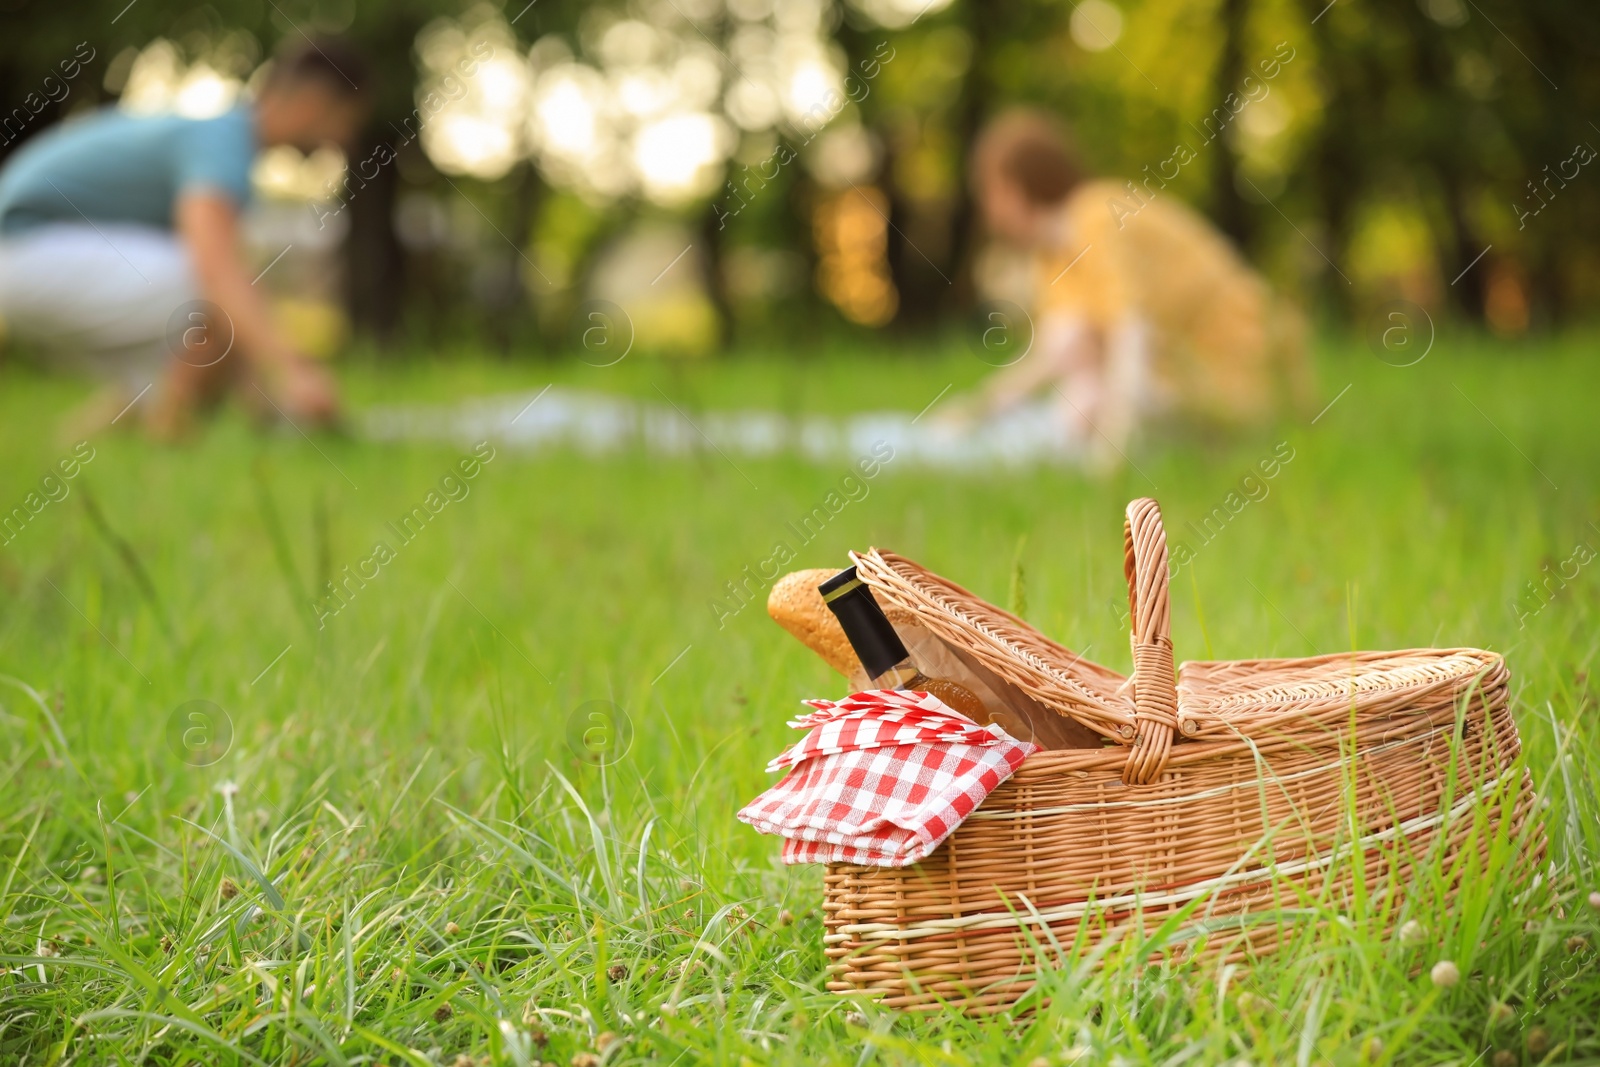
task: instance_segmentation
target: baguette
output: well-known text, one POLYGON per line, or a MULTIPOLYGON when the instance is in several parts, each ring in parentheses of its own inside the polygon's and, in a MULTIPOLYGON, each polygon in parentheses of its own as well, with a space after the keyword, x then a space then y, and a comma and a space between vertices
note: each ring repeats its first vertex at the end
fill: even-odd
POLYGON ((817 586, 839 572, 835 569, 819 568, 793 572, 780 579, 771 589, 766 608, 772 618, 858 688, 864 688, 868 683, 863 669, 837 619, 823 601, 817 586))

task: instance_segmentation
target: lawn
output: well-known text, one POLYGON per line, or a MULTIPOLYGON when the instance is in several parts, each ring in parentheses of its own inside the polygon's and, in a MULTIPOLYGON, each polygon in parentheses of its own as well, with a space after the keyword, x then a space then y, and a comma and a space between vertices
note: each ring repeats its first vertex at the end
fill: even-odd
MULTIPOLYGON (((1600 372, 1590 336, 1513 347, 1446 337, 1415 367, 1389 367, 1356 343, 1329 342, 1319 364, 1324 409, 1246 436, 1177 431, 1136 451, 1132 466, 1102 480, 1048 467, 978 475, 889 464, 804 547, 793 566, 840 565, 848 548, 891 547, 1007 606, 1090 658, 1128 670, 1119 528, 1127 499, 1152 494, 1194 556, 1174 582, 1174 639, 1180 660, 1443 644, 1488 647, 1508 656, 1527 762, 1542 793, 1552 868, 1539 891, 1474 879, 1446 912, 1419 886, 1406 914, 1422 923, 1414 944, 1387 938, 1378 914, 1321 912, 1290 952, 1245 969, 1143 964, 1132 950, 1053 980, 1048 1006, 1019 1018, 909 1020, 823 992, 819 870, 779 865, 776 844, 735 821, 734 810, 763 788, 801 698, 839 694, 840 680, 764 614, 727 594, 849 470, 775 457, 525 454, 474 443, 397 445, 254 431, 229 414, 181 450, 113 431, 76 447, 55 429, 84 388, 10 367, 0 373, 0 509, 24 503, 49 472, 74 471, 0 552, 0 1061, 7 1063, 563 1063, 608 1062, 1050 1064, 1071 1062, 1600 1062, 1600 909, 1600 745, 1595 549, 1600 547, 1600 372), (1270 455, 1292 458, 1208 544, 1184 533, 1270 455), (447 503, 405 539, 392 528, 434 491, 447 503), (1460 966, 1461 983, 1437 989, 1428 970, 1442 958, 1460 966), (347 567, 377 576, 325 596, 347 567)), ((612 368, 476 359, 347 371, 356 403, 418 402, 563 384, 675 399, 688 413, 736 405, 808 412, 887 405, 913 411, 987 369, 954 343, 934 353, 848 351, 670 366, 632 359, 612 368)))

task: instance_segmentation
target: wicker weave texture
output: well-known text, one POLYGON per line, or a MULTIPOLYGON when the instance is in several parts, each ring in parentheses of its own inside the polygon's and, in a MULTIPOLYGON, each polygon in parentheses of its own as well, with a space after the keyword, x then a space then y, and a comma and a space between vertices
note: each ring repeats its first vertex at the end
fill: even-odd
POLYGON ((1074 655, 1007 614, 896 555, 874 551, 856 559, 876 593, 1048 705, 1088 725, 1113 742, 1105 747, 1034 754, 928 859, 902 870, 831 864, 825 877, 825 939, 830 989, 920 1011, 951 1004, 975 1011, 1002 1010, 1026 992, 1059 952, 1155 927, 1181 912, 1193 951, 1238 957, 1272 950, 1286 937, 1284 903, 1318 899, 1338 905, 1360 880, 1370 893, 1408 884, 1419 864, 1482 862, 1494 840, 1515 842, 1526 866, 1542 855, 1542 837, 1523 831, 1536 801, 1527 774, 1516 768, 1520 741, 1509 710, 1508 673, 1499 655, 1471 649, 1344 653, 1310 658, 1186 663, 1173 679, 1164 538, 1154 501, 1131 503, 1124 537, 1136 666, 1132 681, 1074 655))

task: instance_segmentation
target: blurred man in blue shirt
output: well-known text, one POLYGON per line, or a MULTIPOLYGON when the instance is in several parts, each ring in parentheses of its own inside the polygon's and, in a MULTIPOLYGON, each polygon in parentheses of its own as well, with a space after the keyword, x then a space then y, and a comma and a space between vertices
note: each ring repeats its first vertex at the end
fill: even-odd
POLYGON ((264 293, 256 287, 240 243, 240 213, 250 200, 250 170, 259 149, 285 144, 307 151, 323 145, 349 146, 364 116, 363 67, 355 53, 334 41, 307 42, 275 59, 255 99, 212 119, 191 119, 173 115, 135 116, 110 108, 46 131, 22 147, 0 171, 0 316, 9 331, 68 362, 117 380, 127 397, 142 396, 146 424, 163 436, 181 433, 198 405, 232 381, 293 421, 327 422, 338 415, 337 388, 325 369, 294 348, 273 320, 264 293))

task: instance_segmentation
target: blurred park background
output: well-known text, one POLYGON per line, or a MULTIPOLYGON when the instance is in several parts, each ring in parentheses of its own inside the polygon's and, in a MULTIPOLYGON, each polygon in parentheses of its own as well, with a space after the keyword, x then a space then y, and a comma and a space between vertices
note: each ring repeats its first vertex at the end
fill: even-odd
POLYGON ((487 396, 506 416, 443 434, 262 432, 230 413, 182 449, 124 430, 59 439, 87 384, 38 374, 19 349, 0 345, 0 508, 10 507, 0 577, 0 1062, 529 1064, 884 1063, 1600 1063, 1600 852, 1600 596, 1593 308, 1600 291, 1600 8, 1572 0, 433 0, 0 0, 0 160, 56 124, 100 106, 212 116, 228 108, 280 46, 336 34, 360 46, 377 78, 371 122, 350 154, 274 149, 258 158, 248 228, 252 259, 298 346, 333 361, 353 411, 487 396), (1115 670, 1129 670, 1121 512, 1143 495, 1159 496, 1173 537, 1200 553, 1173 581, 1173 639, 1180 660, 1467 644, 1504 652, 1550 845, 1549 898, 1436 867, 1401 901, 1302 910, 1305 950, 1217 974, 1148 966, 1139 948, 1073 974, 1027 1019, 937 1017, 907 1026, 825 992, 820 870, 779 865, 775 845, 735 821, 804 698, 838 694, 840 679, 756 608, 779 569, 836 565, 873 544, 905 553, 1115 670), (966 164, 974 132, 1012 102, 1061 115, 1092 174, 1195 206, 1307 313, 1320 382, 1313 407, 1265 428, 1146 441, 1103 477, 1059 465, 930 469, 907 448, 867 487, 843 458, 715 445, 717 418, 741 407, 797 415, 926 410, 994 372, 973 338, 985 301, 1016 299, 1032 268, 980 226, 966 164), (588 408, 550 384, 642 397, 688 448, 518 448, 517 418, 588 408), (1441 340, 1429 359, 1375 340, 1399 300, 1423 310, 1441 340), (1460 987, 1439 990, 1425 977, 1438 958, 1459 963, 1460 987), (596 751, 588 728, 597 705, 621 727, 596 751), (1428 933, 1415 947, 1387 932, 1414 914, 1428 933), (1470 890, 1450 909, 1435 895, 1460 881, 1470 890))
POLYGON ((979 125, 1007 102, 1039 103, 1067 119, 1090 171, 1197 205, 1324 328, 1358 330, 1373 310, 1398 297, 1505 339, 1559 328, 1583 317, 1600 291, 1600 183, 1591 178, 1600 112, 1600 10, 1562 0, 1333 0, 997 0, 635 0, 628 2, 396 0, 228 0, 199 4, 94 0, 62 18, 43 0, 4 0, 8 30, 0 39, 0 156, 74 114, 105 104, 206 116, 227 108, 281 42, 334 33, 358 43, 378 75, 374 113, 356 154, 275 149, 258 160, 250 236, 261 265, 283 253, 269 280, 289 326, 307 349, 330 354, 360 342, 393 354, 466 346, 535 359, 575 351, 591 321, 577 310, 599 299, 626 309, 640 354, 680 356, 800 345, 887 331, 900 340, 935 332, 1016 288, 1024 264, 984 238, 971 197, 964 155, 979 125))

